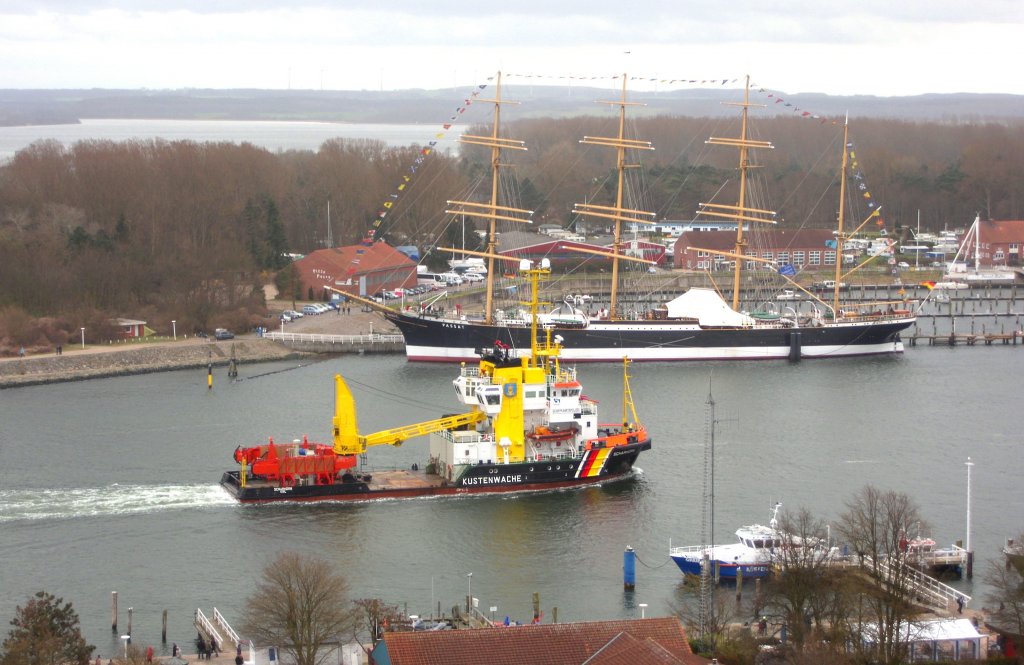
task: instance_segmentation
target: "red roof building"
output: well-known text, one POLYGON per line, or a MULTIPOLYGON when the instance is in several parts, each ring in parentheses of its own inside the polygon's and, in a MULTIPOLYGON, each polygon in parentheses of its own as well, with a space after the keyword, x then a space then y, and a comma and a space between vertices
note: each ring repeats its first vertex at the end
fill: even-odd
MULTIPOLYGON (((756 234, 744 234, 747 241, 746 255, 775 262, 776 267, 791 265, 798 269, 813 269, 821 267, 834 267, 836 263, 835 234, 830 229, 793 229, 773 228, 769 230, 759 229, 756 234)), ((731 270, 732 258, 720 256, 704 250, 735 252, 736 231, 690 231, 682 234, 675 244, 674 267, 692 270, 731 270)), ((745 261, 744 269, 753 269, 766 265, 753 261, 745 261)))
MULTIPOLYGON (((980 221, 978 227, 979 244, 978 251, 979 264, 983 266, 1021 266, 1021 248, 1024 244, 1024 221, 1015 220, 1013 221, 980 221)), ((973 265, 974 258, 973 246, 969 252, 966 248, 960 258, 973 265)))
POLYGON ((369 246, 355 245, 318 250, 294 262, 298 271, 304 295, 311 286, 315 298, 322 298, 324 286, 361 296, 372 296, 383 290, 416 286, 416 264, 403 253, 383 242, 376 242, 369 246))
MULTIPOLYGON (((611 244, 600 245, 561 239, 554 239, 532 244, 499 251, 504 255, 535 260, 548 258, 553 265, 570 263, 574 264, 600 262, 606 262, 610 264, 611 260, 589 253, 594 251, 610 253, 614 250, 611 244), (571 248, 582 248, 582 252, 575 251, 571 248)), ((664 245, 641 240, 627 240, 623 243, 622 254, 661 264, 664 260, 667 249, 664 245)))
POLYGON ((679 618, 661 618, 503 627, 463 630, 398 632, 387 633, 372 653, 372 661, 378 665, 522 665, 687 665, 705 664, 709 661, 692 653, 679 618))

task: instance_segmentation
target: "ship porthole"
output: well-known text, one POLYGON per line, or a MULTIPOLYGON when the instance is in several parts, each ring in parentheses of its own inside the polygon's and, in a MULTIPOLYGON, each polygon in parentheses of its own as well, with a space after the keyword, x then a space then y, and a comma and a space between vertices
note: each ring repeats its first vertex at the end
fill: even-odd
POLYGON ((560 470, 560 465, 558 465, 554 468, 557 470, 560 470))
POLYGON ((531 472, 535 471, 534 470, 534 467, 530 467, 529 470, 531 472))
POLYGON ((551 468, 550 464, 547 468, 548 471, 552 470, 552 466, 551 468))

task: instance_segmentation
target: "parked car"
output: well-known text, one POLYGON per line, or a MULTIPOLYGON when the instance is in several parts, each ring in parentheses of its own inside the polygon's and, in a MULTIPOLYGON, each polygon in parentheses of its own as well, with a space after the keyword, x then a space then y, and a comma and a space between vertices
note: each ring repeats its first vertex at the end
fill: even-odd
POLYGON ((283 312, 283 316, 288 316, 290 320, 294 320, 303 317, 303 313, 292 310, 287 310, 283 312))
POLYGON ((230 330, 222 328, 216 328, 215 331, 214 336, 216 340, 226 340, 234 338, 234 334, 230 330))
POLYGON ((304 305, 302 309, 302 313, 306 315, 317 315, 321 313, 321 312, 317 306, 313 304, 307 304, 309 305, 304 305))
POLYGON ((481 282, 485 280, 484 276, 480 274, 471 272, 467 272, 462 274, 462 279, 466 282, 481 282))

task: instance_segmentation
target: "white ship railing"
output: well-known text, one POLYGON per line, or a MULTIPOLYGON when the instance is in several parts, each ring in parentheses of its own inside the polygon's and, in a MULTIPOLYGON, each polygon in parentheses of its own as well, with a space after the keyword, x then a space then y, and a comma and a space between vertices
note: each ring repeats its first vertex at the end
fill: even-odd
POLYGON ((282 342, 325 343, 347 345, 360 345, 376 343, 402 343, 404 339, 401 334, 381 334, 375 333, 359 335, 341 335, 277 332, 269 332, 263 334, 264 338, 282 342))

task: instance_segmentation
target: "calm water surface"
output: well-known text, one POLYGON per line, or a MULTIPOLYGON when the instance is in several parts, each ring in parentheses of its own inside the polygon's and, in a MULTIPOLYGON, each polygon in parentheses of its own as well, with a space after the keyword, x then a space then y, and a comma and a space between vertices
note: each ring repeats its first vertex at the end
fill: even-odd
POLYGON ((16 152, 39 140, 54 139, 68 146, 81 140, 101 140, 122 141, 136 139, 190 140, 200 142, 247 142, 274 152, 281 150, 317 150, 323 142, 336 138, 381 140, 392 146, 421 145, 437 140, 437 149, 442 150, 455 147, 459 128, 450 129, 445 138, 436 139, 440 125, 423 125, 274 121, 131 119, 85 119, 79 124, 0 127, 0 163, 13 157, 16 152))
MULTIPOLYGON (((42 588, 75 603, 87 636, 105 655, 119 643, 110 634, 110 591, 118 590, 122 630, 127 606, 133 606, 136 641, 159 642, 161 610, 169 609, 169 640, 182 644, 195 635, 189 621, 196 606, 235 619, 262 566, 280 550, 293 549, 331 559, 348 578, 355 597, 380 597, 424 616, 440 602, 446 610, 466 596, 469 571, 480 607, 528 620, 532 593, 538 590, 547 613, 557 605, 560 621, 638 616, 637 603, 649 603, 648 614, 664 615, 677 594, 678 571, 667 559, 668 545, 699 543, 702 454, 709 381, 718 406, 716 540, 730 540, 737 525, 766 520, 773 500, 834 520, 849 497, 866 483, 906 492, 920 503, 939 544, 965 538, 966 458, 972 457, 972 542, 982 570, 1007 537, 1024 530, 1018 398, 1024 350, 1010 347, 909 350, 903 357, 820 361, 633 365, 635 403, 654 436, 654 448, 641 457, 639 477, 609 486, 521 496, 388 501, 360 505, 236 506, 216 484, 235 446, 302 435, 327 441, 333 407, 333 374, 345 374, 356 395, 361 432, 432 418, 455 409, 451 367, 407 363, 402 356, 340 357, 301 367, 286 363, 242 367, 240 382, 230 383, 221 369, 210 392, 203 369, 0 391, 0 617, 7 617, 31 594, 42 588), (622 551, 631 544, 641 558, 635 595, 622 592, 622 551)), ((597 365, 580 368, 587 394, 601 401, 603 419, 617 420, 621 413, 621 368, 597 365)), ((414 440, 398 449, 383 447, 370 451, 374 464, 404 466, 425 458, 425 442, 414 440)), ((983 583, 977 578, 966 592, 983 594, 983 583)))

